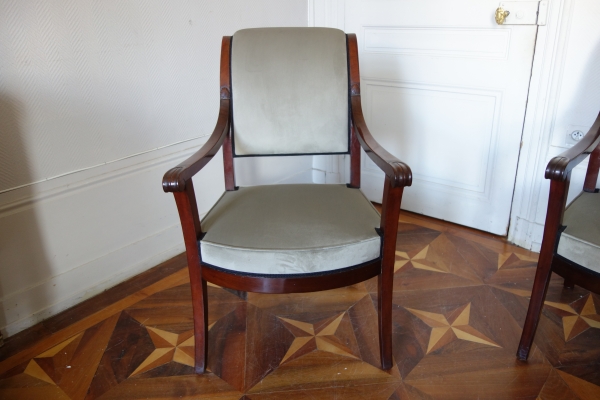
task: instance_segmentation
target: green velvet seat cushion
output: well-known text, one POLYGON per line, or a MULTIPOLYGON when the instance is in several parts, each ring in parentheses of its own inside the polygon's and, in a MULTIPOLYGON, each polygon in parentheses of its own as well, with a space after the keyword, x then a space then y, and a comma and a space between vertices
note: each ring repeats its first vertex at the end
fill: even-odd
POLYGON ((557 251, 558 254, 587 268, 600 273, 600 193, 588 193, 584 192, 567 208, 563 220, 563 224, 566 228, 561 235, 557 251))
POLYGON ((294 274, 315 273, 349 267, 373 260, 380 256, 381 239, 375 229, 379 227, 380 215, 359 189, 354 189, 341 185, 293 184, 244 187, 236 191, 227 191, 202 220, 202 228, 206 234, 201 241, 202 262, 233 271, 261 274, 294 274))

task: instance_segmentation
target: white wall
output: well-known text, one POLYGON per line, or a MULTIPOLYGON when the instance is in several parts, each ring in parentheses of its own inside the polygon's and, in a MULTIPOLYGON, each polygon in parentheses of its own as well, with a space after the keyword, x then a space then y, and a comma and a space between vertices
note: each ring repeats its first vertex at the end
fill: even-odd
MULTIPOLYGON (((598 22, 600 15, 600 3, 596 0, 551 0, 549 24, 539 29, 525 125, 510 226, 509 239, 519 245, 536 251, 540 249, 549 191, 549 181, 544 179, 544 171, 549 160, 574 144, 567 134, 577 129, 587 132, 600 110, 600 26, 598 22)), ((587 164, 587 160, 573 171, 569 200, 580 193, 587 164)))
MULTIPOLYGON (((74 0, 4 0, 0 5, 0 329, 9 336, 171 257, 185 250, 173 197, 162 192, 160 184, 163 173, 197 149, 212 131, 218 110, 218 70, 221 37, 242 28, 261 26, 307 26, 308 10, 307 0, 203 1, 179 0, 130 0, 108 1, 74 0)), ((306 156, 283 163, 276 159, 237 160, 239 184, 312 181, 312 159, 306 156)), ((195 180, 201 214, 206 212, 223 191, 222 160, 218 157, 195 180)))

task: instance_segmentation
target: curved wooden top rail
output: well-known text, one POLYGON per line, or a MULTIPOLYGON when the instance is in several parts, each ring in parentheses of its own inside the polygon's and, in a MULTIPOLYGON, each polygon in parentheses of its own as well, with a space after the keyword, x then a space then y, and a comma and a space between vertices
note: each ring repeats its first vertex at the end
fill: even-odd
POLYGON ((226 36, 222 38, 220 73, 220 107, 217 122, 212 134, 206 143, 195 153, 187 159, 175 167, 166 172, 163 178, 162 186, 165 192, 181 192, 185 190, 186 182, 205 166, 214 156, 222 145, 230 129, 230 109, 231 91, 229 65, 231 42, 231 37, 226 36))
POLYGON ((405 163, 401 161, 380 146, 371 134, 365 122, 362 110, 360 92, 360 82, 357 41, 355 34, 347 34, 350 69, 350 86, 351 106, 352 122, 355 128, 360 145, 375 164, 389 177, 392 187, 399 187, 410 186, 412 183, 412 173, 410 167, 405 163))
POLYGON ((571 170, 588 156, 593 151, 600 145, 600 113, 591 128, 585 136, 575 145, 549 161, 545 173, 545 178, 553 180, 562 181, 566 180, 571 170))

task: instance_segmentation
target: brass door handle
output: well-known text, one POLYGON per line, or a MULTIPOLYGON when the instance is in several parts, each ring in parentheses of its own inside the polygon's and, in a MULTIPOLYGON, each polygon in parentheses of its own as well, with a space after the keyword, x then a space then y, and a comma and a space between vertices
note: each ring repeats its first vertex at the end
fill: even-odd
POLYGON ((495 13, 495 19, 498 25, 502 25, 505 21, 506 17, 511 13, 509 11, 505 10, 501 7, 498 7, 495 13))

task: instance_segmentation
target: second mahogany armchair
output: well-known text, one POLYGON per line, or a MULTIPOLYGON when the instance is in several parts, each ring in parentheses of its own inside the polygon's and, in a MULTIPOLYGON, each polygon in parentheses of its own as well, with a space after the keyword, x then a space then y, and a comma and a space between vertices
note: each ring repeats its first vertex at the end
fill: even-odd
POLYGON ((220 79, 220 111, 213 134, 198 152, 165 174, 163 181, 163 189, 174 194, 182 225, 192 290, 195 338, 195 372, 203 373, 206 366, 207 340, 207 281, 233 290, 266 293, 293 293, 325 290, 350 285, 378 276, 379 335, 382 369, 392 367, 392 286, 398 219, 403 188, 410 185, 412 177, 409 167, 381 148, 370 134, 362 113, 356 36, 339 30, 326 28, 262 28, 241 30, 222 40, 220 79), (233 157, 297 155, 309 154, 350 154, 351 180, 347 185, 321 185, 315 184, 236 187, 233 157), (224 160, 225 193, 201 221, 198 213, 192 177, 211 160, 222 147, 224 160), (381 216, 360 191, 360 148, 386 173, 381 216))
MULTIPOLYGON (((588 133, 573 147, 549 161, 544 176, 550 180, 550 192, 541 249, 531 298, 517 354, 517 359, 526 360, 529 354, 542 310, 552 271, 563 277, 565 289, 577 285, 593 292, 600 293, 600 193, 596 187, 600 165, 600 114, 588 133), (572 169, 589 156, 589 161, 582 193, 566 208, 572 169)), ((593 321, 591 323, 600 325, 600 321, 593 321)))

